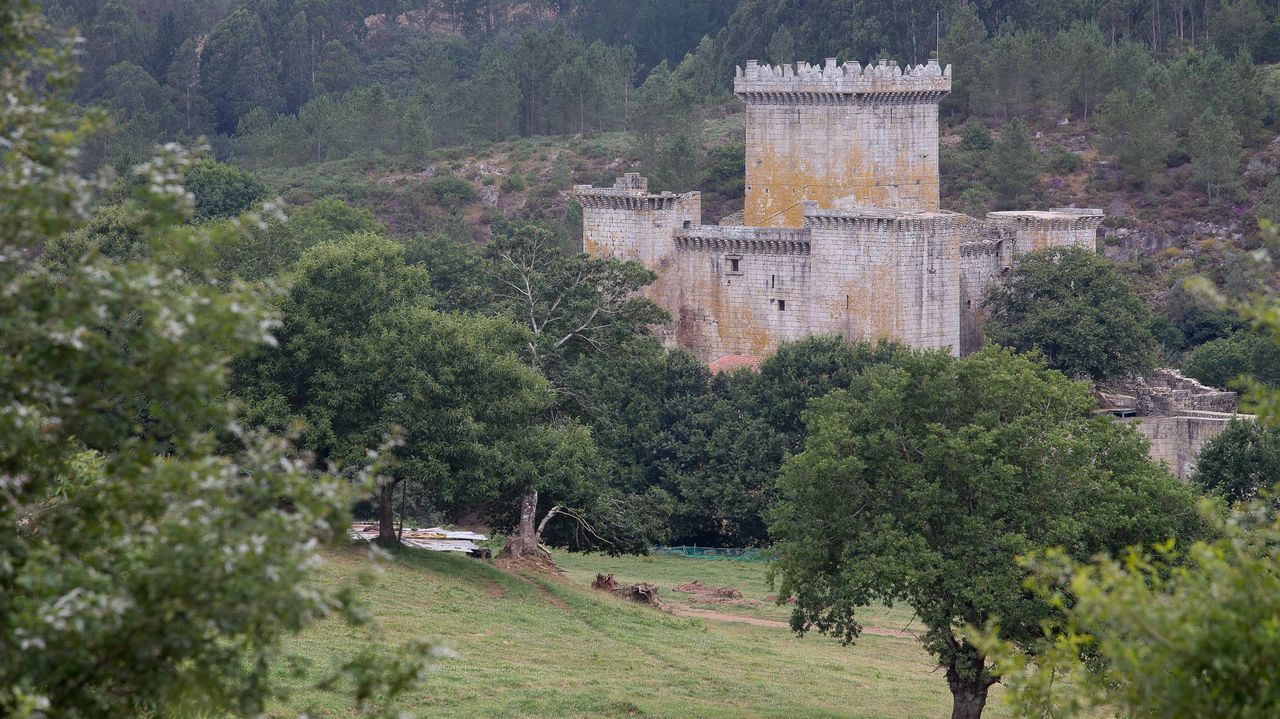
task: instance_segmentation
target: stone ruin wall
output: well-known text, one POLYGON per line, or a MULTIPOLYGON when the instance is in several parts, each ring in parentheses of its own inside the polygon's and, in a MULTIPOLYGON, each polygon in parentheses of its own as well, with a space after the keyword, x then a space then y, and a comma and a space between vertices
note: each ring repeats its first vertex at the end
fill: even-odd
POLYGON ((1150 442, 1149 455, 1155 460, 1165 462, 1176 477, 1186 480, 1194 473, 1198 455, 1205 444, 1220 433, 1231 420, 1238 418, 1252 419, 1251 415, 1238 414, 1238 397, 1236 393, 1206 386, 1174 369, 1161 368, 1140 379, 1109 387, 1109 393, 1102 395, 1111 404, 1103 408, 1108 411, 1125 410, 1137 414, 1121 420, 1129 423, 1150 442))
POLYGON ((985 315, 983 304, 987 290, 999 282, 1008 266, 1006 259, 1008 243, 997 239, 978 239, 961 244, 959 277, 960 295, 959 307, 960 319, 958 350, 962 356, 978 350, 982 346, 985 315))
POLYGON ((802 226, 804 200, 811 200, 832 208, 842 200, 859 206, 935 210, 939 207, 938 99, 950 89, 950 67, 944 70, 934 61, 905 70, 884 61, 864 68, 854 61, 837 66, 833 57, 822 68, 802 63, 774 67, 750 61, 735 79, 735 92, 746 104, 746 151, 744 220, 748 226, 802 226))

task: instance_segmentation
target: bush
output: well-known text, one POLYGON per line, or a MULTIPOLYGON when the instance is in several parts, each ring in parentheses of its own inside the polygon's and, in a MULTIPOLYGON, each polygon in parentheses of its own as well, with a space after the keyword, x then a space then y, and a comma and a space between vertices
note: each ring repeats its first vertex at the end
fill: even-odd
POLYGON ((1049 151, 1049 167, 1056 175, 1067 175, 1075 172, 1080 168, 1081 162, 1079 156, 1072 152, 1061 146, 1056 146, 1049 151))
POLYGON ((505 192, 517 192, 522 191, 526 188, 524 177, 518 174, 512 174, 503 178, 500 185, 501 190, 505 192))
POLYGON ((469 182, 460 178, 450 175, 443 175, 427 181, 423 186, 424 192, 437 203, 446 204, 458 204, 472 200, 475 196, 475 191, 469 182))
POLYGON ((193 195, 195 202, 195 220, 199 221, 233 216, 245 211, 266 196, 267 188, 251 173, 224 163, 206 160, 189 167, 185 175, 185 186, 193 195))
POLYGON ((1225 338, 1215 339, 1200 345, 1189 352, 1184 360, 1182 369, 1189 376, 1213 387, 1229 387, 1238 385, 1241 377, 1248 376, 1270 386, 1280 386, 1280 347, 1252 333, 1242 331, 1225 338))

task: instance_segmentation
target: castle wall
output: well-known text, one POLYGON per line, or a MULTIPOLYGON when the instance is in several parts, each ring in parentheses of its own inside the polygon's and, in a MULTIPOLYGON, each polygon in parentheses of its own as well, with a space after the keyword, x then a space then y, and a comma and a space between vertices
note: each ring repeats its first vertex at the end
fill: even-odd
POLYGON ((743 221, 750 226, 800 227, 803 222, 802 202, 809 199, 825 206, 889 207, 935 211, 939 206, 938 99, 950 89, 950 75, 933 62, 906 71, 884 62, 864 68, 852 62, 837 67, 831 58, 823 69, 805 64, 760 67, 751 60, 735 82, 735 93, 746 102, 746 192, 743 221))
POLYGON ((958 348, 960 356, 966 355, 981 348, 985 318, 983 303, 987 290, 1001 280, 1003 268, 1008 266, 1003 262, 1003 243, 998 240, 977 240, 961 244, 959 277, 960 291, 960 336, 958 348))
POLYGON ((1171 471, 1178 479, 1187 480, 1194 474, 1198 455, 1205 444, 1224 430, 1229 421, 1240 416, 1233 413, 1203 412, 1190 412, 1182 415, 1172 416, 1146 416, 1119 420, 1133 423, 1136 430, 1150 441, 1149 455, 1154 461, 1166 463, 1171 471))
POLYGON ((954 353, 960 346, 959 239, 969 220, 954 213, 905 213, 893 211, 837 211, 818 208, 815 203, 807 203, 803 220, 812 237, 814 265, 810 333, 836 333, 850 339, 894 338, 916 348, 950 348, 954 353))
POLYGON ((802 230, 724 226, 704 226, 676 232, 675 272, 678 277, 678 297, 671 310, 675 317, 674 332, 663 336, 665 342, 685 348, 707 362, 728 355, 763 355, 783 341, 798 339, 811 333, 809 316, 812 270, 809 235, 802 230))
POLYGON ((1048 211, 1003 211, 987 213, 987 219, 994 229, 1007 233, 1014 238, 1013 251, 1015 255, 1053 247, 1075 246, 1095 253, 1097 229, 1102 219, 1102 211, 1092 209, 1056 208, 1048 211))

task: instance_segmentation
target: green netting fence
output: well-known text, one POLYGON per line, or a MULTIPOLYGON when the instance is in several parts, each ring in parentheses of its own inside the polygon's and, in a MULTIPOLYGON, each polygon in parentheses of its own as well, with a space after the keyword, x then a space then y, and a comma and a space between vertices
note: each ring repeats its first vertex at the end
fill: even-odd
POLYGON ((776 556, 767 550, 752 548, 725 548, 686 546, 676 546, 674 547, 653 547, 652 552, 657 555, 678 556, 701 559, 762 562, 773 560, 776 556))

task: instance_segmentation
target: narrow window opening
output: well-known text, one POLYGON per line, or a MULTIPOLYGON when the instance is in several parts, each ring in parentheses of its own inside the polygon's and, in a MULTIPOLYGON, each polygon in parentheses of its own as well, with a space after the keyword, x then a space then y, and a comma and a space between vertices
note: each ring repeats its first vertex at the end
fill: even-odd
POLYGON ((846 310, 849 310, 851 307, 850 300, 850 296, 846 294, 846 310))
POLYGON ((973 302, 970 298, 969 300, 966 300, 966 306, 968 307, 972 307, 973 302))
POLYGON ((729 260, 731 272, 739 272, 739 264, 740 260, 736 258, 730 258, 729 260))
POLYGON ((778 300, 778 310, 781 311, 785 311, 786 307, 786 303, 785 300, 778 300))
POLYGON ((684 220, 683 223, 683 228, 687 229, 691 227, 691 221, 689 220, 684 220))
POLYGON ((776 287, 776 275, 771 275, 770 286, 771 288, 776 287))

